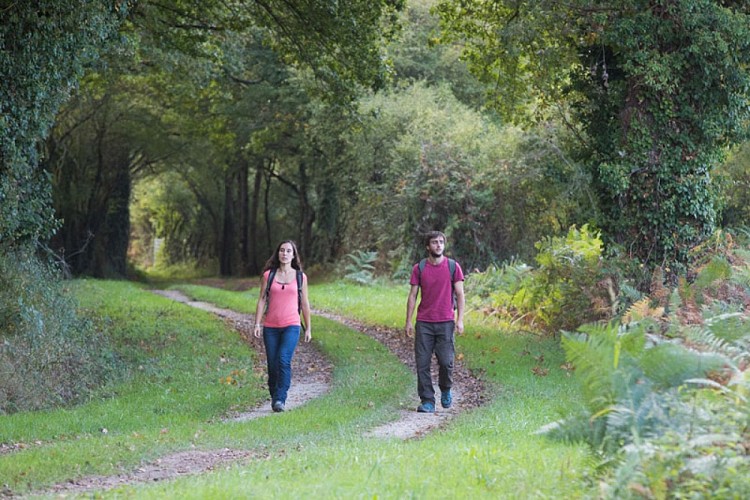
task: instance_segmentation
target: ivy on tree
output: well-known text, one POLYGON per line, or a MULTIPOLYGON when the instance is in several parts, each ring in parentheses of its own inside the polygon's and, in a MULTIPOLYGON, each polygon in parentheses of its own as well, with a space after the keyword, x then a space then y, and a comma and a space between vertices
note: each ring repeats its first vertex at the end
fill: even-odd
POLYGON ((595 1, 589 0, 521 2, 514 1, 442 0, 438 7, 449 37, 466 40, 465 56, 473 69, 484 81, 492 82, 498 108, 516 119, 529 110, 549 109, 546 104, 563 103, 570 112, 582 138, 582 158, 590 167, 597 189, 601 224, 610 241, 621 245, 633 257, 678 271, 687 259, 689 249, 714 231, 717 215, 710 172, 722 160, 725 147, 748 137, 750 71, 750 7, 747 2, 692 0, 595 1))

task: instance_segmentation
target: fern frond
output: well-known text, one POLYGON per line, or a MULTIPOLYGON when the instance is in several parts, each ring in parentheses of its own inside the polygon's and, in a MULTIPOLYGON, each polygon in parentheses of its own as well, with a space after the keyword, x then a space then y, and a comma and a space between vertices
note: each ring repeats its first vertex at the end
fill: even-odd
POLYGON ((711 371, 720 371, 733 364, 729 358, 717 352, 699 352, 675 343, 667 342, 646 350, 641 360, 641 365, 646 375, 660 386, 665 388, 670 387, 677 387, 684 384, 686 380, 705 376, 711 371))
POLYGON ((711 261, 700 270, 692 286, 694 291, 692 295, 698 303, 702 303, 703 291, 718 281, 729 279, 732 273, 731 265, 723 257, 715 256, 711 261))
POLYGON ((721 354, 727 357, 730 363, 729 366, 732 370, 738 370, 737 366, 750 358, 750 353, 744 340, 750 341, 746 332, 738 332, 730 327, 726 328, 721 327, 726 323, 723 321, 713 322, 713 323, 706 328, 689 328, 684 330, 684 334, 685 338, 705 351, 721 354), (738 339, 731 337, 739 335, 738 339), (715 332, 721 333, 718 336, 715 332))
POLYGON ((369 285, 373 283, 374 277, 373 272, 376 268, 372 265, 377 259, 377 252, 369 252, 358 250, 345 256, 351 261, 345 268, 346 273, 344 278, 363 285, 369 285))
POLYGON ((661 305, 665 305, 668 297, 669 291, 664 285, 665 278, 663 269, 658 265, 654 270, 652 274, 649 293, 653 300, 661 305))
POLYGON ((644 349, 645 339, 642 328, 622 329, 615 323, 605 324, 587 324, 581 327, 578 334, 564 333, 562 340, 567 360, 576 367, 576 376, 581 377, 587 407, 594 412, 600 411, 610 405, 627 384, 624 380, 632 377, 624 374, 631 372, 635 360, 644 349))
POLYGON ((657 319, 662 317, 665 311, 664 307, 660 307, 652 308, 650 304, 652 300, 648 297, 644 297, 644 298, 636 302, 627 310, 622 319, 622 324, 634 323, 647 318, 653 318, 657 319))
POLYGON ((705 318, 704 323, 707 328, 716 336, 729 341, 736 340, 750 336, 746 323, 747 318, 744 312, 736 311, 734 312, 729 312, 705 318))

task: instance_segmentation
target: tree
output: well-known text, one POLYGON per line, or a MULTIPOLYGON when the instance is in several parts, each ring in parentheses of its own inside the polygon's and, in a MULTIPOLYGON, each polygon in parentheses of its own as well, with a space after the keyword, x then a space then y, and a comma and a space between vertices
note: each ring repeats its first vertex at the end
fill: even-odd
POLYGON ((483 107, 485 96, 485 86, 469 71, 466 63, 461 60, 461 46, 457 44, 440 44, 440 19, 433 10, 436 0, 411 0, 401 15, 400 29, 397 36, 387 47, 389 56, 392 60, 394 87, 423 81, 433 85, 448 84, 458 99, 466 104, 476 108, 483 107))
POLYGON ((342 202, 347 219, 345 238, 350 251, 367 248, 393 258, 391 270, 404 270, 421 256, 421 235, 430 230, 444 230, 451 241, 450 250, 468 269, 519 256, 525 258, 534 255, 533 244, 545 235, 566 231, 568 224, 584 203, 586 182, 582 175, 577 177, 578 187, 566 179, 577 174, 555 147, 560 132, 554 130, 525 133, 515 127, 499 125, 486 114, 478 112, 459 102, 447 85, 430 86, 423 82, 407 88, 377 94, 361 102, 361 128, 348 133, 349 147, 339 161, 348 174, 341 182, 342 202), (364 242, 361 235, 369 235, 364 242))
POLYGON ((353 0, 343 1, 333 0, 321 1, 256 0, 243 3, 253 22, 270 29, 273 34, 273 44, 291 65, 312 69, 317 82, 323 84, 322 92, 328 97, 347 103, 356 95, 351 82, 357 82, 373 88, 382 88, 388 80, 388 67, 384 62, 382 39, 393 34, 396 26, 395 15, 405 6, 405 0, 353 0))
POLYGON ((497 106, 510 116, 522 109, 538 111, 550 104, 567 104, 581 129, 583 150, 594 180, 603 217, 600 221, 611 242, 622 245, 632 256, 654 265, 665 265, 675 272, 687 261, 688 249, 711 233, 717 221, 710 173, 721 159, 725 147, 744 138, 748 133, 750 73, 750 6, 744 1, 675 0, 605 1, 577 0, 564 2, 549 0, 534 2, 502 1, 495 2, 441 0, 439 9, 445 26, 451 35, 466 40, 466 56, 477 75, 496 84, 497 106))
POLYGON ((728 157, 726 162, 719 168, 718 175, 721 191, 722 211, 722 227, 748 228, 750 224, 750 143, 746 142, 734 149, 728 157))
POLYGON ((38 142, 46 136, 60 105, 64 102, 82 74, 86 64, 93 59, 112 34, 125 12, 125 2, 114 0, 99 2, 80 0, 46 0, 38 2, 22 2, 3 0, 0 4, 0 104, 0 242, 6 245, 31 242, 52 232, 55 226, 49 203, 50 187, 48 176, 38 169, 38 142))
MULTIPOLYGON (((317 78, 319 94, 338 102, 349 102, 359 85, 381 86, 388 72, 379 46, 383 31, 382 19, 402 6, 402 0, 331 2, 241 1, 231 2, 177 0, 170 2, 134 2, 120 30, 122 38, 131 41, 129 50, 119 47, 107 55, 109 66, 107 101, 127 96, 127 83, 152 77, 154 85, 167 87, 173 71, 178 73, 185 59, 193 59, 198 75, 211 74, 204 82, 206 87, 194 86, 196 97, 190 117, 199 118, 194 112, 204 104, 219 106, 220 99, 205 98, 218 86, 219 92, 240 94, 229 87, 260 87, 260 83, 273 84, 271 79, 244 71, 251 63, 234 64, 239 58, 226 40, 252 38, 253 33, 263 32, 263 44, 274 46, 287 63, 312 69, 317 78)), ((61 162, 59 158, 49 158, 50 169, 58 176, 55 186, 66 187, 56 195, 56 206, 66 221, 56 239, 69 255, 81 251, 90 233, 96 228, 93 244, 78 257, 81 262, 102 254, 102 262, 76 264, 76 270, 97 275, 123 274, 127 241, 127 211, 116 217, 104 217, 114 207, 128 207, 121 201, 128 198, 135 168, 128 160, 144 160, 144 145, 128 139, 128 134, 119 134, 120 143, 93 141, 94 132, 86 142, 101 154, 89 162, 88 168, 116 180, 118 190, 102 190, 96 193, 99 202, 86 204, 88 213, 69 211, 71 189, 92 193, 93 183, 76 186, 65 180, 67 169, 85 167, 80 163, 61 162), (117 146, 120 159, 113 170, 123 173, 118 178, 99 160, 109 158, 104 149, 117 146), (119 192, 120 201, 109 197, 119 192)), ((249 227, 257 227, 257 221, 248 220, 248 194, 245 180, 251 170, 242 151, 248 140, 248 133, 238 121, 225 124, 225 132, 236 137, 234 153, 212 165, 217 169, 227 169, 223 174, 226 186, 220 247, 224 272, 231 273, 239 267, 232 262, 238 255, 241 260, 240 269, 251 271, 257 267, 249 256, 255 240, 248 235, 249 227)), ((46 210, 43 220, 53 221, 47 199, 36 197, 39 207, 46 210)), ((97 120, 101 137, 112 135, 103 133, 118 126, 97 120)), ((87 111, 67 108, 69 115, 87 116, 87 111)), ((143 98, 134 98, 123 107, 138 107, 143 98)), ((203 130, 209 136, 217 129, 214 122, 203 130)), ((39 186, 49 186, 43 170, 39 186)), ((63 125, 60 136, 70 138, 63 125)), ((173 116, 175 109, 167 109, 166 116, 173 116)), ((253 47, 252 56, 263 52, 253 47)), ((178 135, 189 136, 183 128, 178 135)), ((82 176, 82 182, 95 177, 82 176)), ((144 161, 155 162, 153 155, 144 161)), ((58 144, 53 137, 49 146, 58 144)))

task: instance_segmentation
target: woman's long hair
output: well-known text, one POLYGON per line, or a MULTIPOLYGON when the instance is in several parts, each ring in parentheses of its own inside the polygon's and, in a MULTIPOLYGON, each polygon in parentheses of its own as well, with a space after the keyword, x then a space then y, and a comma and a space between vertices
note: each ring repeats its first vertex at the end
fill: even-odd
POLYGON ((280 267, 279 253, 281 246, 286 243, 290 244, 293 250, 293 258, 291 264, 292 268, 302 271, 302 264, 301 259, 298 252, 297 246, 293 240, 285 240, 280 242, 272 256, 268 259, 266 263, 264 268, 264 272, 271 269, 276 269, 280 267))

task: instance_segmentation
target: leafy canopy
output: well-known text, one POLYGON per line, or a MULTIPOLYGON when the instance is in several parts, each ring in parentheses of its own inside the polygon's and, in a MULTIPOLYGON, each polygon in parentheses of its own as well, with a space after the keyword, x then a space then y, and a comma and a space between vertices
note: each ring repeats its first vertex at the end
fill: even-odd
POLYGON ((496 106, 507 115, 519 120, 554 104, 568 111, 581 136, 582 158, 587 161, 594 179, 603 216, 600 222, 611 242, 623 244, 634 256, 653 264, 684 265, 688 248, 709 235, 717 222, 710 173, 721 159, 724 147, 747 137, 749 118, 750 6, 745 2, 720 2, 705 0, 572 1, 498 2, 442 0, 438 6, 448 35, 466 42, 465 56, 473 70, 485 81, 493 83, 496 106))

